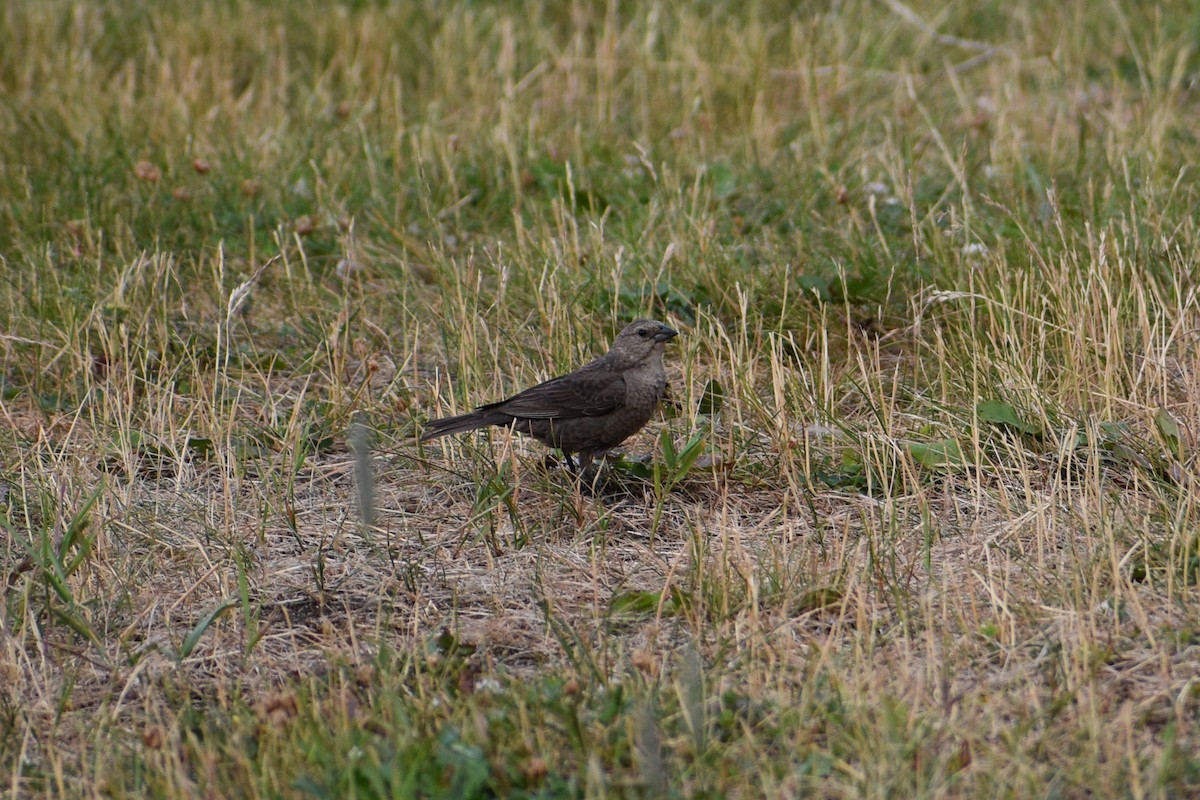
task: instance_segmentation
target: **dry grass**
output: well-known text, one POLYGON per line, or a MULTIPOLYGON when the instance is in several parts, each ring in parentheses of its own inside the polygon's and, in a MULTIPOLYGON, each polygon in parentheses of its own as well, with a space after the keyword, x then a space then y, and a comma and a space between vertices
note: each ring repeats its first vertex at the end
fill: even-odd
POLYGON ((27 0, 0 9, 0 353, 0 577, 0 785, 10 796, 1177 797, 1200 793, 1197 433, 1200 429, 1200 324, 1194 12, 1185 2, 1157 6, 834 2, 800 10, 766 1, 723 7, 425 4, 89 3, 27 0), (582 492, 534 445, 501 432, 417 444, 423 420, 496 398, 600 352, 624 318, 662 316, 684 331, 671 355, 672 407, 629 444, 597 493, 582 492), (678 454, 690 441, 703 452, 691 466, 678 454))

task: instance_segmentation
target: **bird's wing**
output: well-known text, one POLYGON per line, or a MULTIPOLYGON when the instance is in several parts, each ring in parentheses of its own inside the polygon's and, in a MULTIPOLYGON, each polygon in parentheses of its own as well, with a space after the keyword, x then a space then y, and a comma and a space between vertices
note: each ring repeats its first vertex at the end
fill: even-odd
POLYGON ((581 371, 552 379, 525 390, 506 400, 484 406, 480 410, 493 410, 521 418, 546 419, 565 419, 604 415, 612 412, 624 405, 626 394, 625 380, 620 373, 606 370, 581 371))

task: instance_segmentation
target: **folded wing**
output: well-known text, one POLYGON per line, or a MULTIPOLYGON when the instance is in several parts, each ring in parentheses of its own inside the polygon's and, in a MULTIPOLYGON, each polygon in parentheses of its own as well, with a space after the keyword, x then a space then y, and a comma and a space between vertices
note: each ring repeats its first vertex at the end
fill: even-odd
POLYGON ((569 419, 604 415, 614 412, 625 404, 626 390, 625 381, 621 374, 605 370, 579 372, 553 379, 534 386, 506 400, 480 407, 478 412, 495 411, 519 418, 534 419, 569 419))

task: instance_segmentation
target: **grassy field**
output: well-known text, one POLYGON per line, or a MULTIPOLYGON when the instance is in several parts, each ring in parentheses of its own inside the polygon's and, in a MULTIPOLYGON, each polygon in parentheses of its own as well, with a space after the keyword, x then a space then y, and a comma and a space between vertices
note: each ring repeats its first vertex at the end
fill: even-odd
POLYGON ((1200 13, 1191 2, 847 0, 672 3, 9 0, 0 12, 0 789, 7 797, 624 797, 1043 798, 1200 796, 1200 175, 1200 13), (672 402, 605 467, 596 491, 582 491, 544 448, 501 431, 417 443, 425 421, 495 399, 600 354, 625 320, 654 315, 682 331, 668 353, 672 402))

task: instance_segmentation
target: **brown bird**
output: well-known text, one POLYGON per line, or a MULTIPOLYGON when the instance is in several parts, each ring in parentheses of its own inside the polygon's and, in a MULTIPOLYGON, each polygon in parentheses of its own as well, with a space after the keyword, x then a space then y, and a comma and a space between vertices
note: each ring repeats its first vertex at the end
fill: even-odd
POLYGON ((642 428, 654 413, 667 386, 662 356, 667 342, 678 335, 677 331, 657 320, 639 319, 626 326, 616 338, 607 353, 573 372, 541 383, 502 401, 482 406, 469 413, 431 421, 421 441, 427 441, 444 435, 469 431, 493 425, 507 427, 533 437, 547 446, 562 450, 570 467, 572 453, 578 453, 581 469, 588 468, 596 454, 616 446, 642 428))

